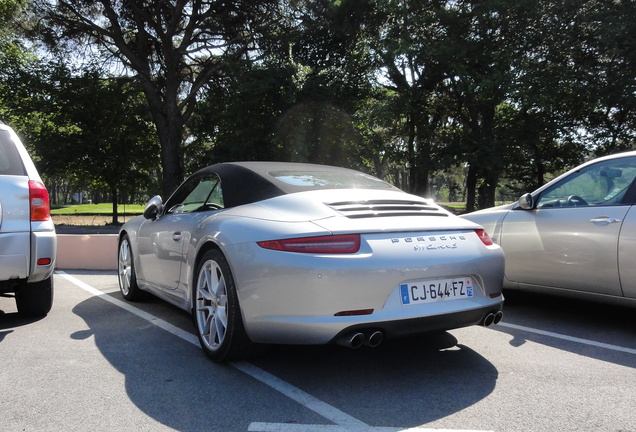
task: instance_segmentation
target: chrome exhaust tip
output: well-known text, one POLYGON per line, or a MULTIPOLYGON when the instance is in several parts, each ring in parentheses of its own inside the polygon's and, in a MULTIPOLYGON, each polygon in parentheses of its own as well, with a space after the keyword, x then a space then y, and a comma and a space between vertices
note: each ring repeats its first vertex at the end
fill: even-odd
POLYGON ((493 324, 495 320, 495 314, 491 313, 488 313, 483 320, 482 325, 486 327, 487 327, 493 324))
POLYGON ((374 331, 367 337, 364 344, 370 347, 377 347, 383 340, 384 334, 380 331, 374 331))
POLYGON ((354 332, 343 336, 336 340, 336 343, 342 346, 348 347, 349 348, 356 349, 360 347, 364 344, 366 339, 363 333, 358 332, 354 332))
POLYGON ((503 312, 501 311, 499 311, 494 314, 494 319, 493 324, 497 324, 501 321, 503 317, 503 312))

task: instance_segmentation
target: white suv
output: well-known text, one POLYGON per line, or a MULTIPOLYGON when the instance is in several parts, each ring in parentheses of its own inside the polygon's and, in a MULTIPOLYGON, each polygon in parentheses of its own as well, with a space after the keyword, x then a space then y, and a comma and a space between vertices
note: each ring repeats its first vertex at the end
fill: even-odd
POLYGON ((50 216, 49 194, 24 146, 11 128, 0 122, 0 296, 10 297, 14 293, 18 312, 23 316, 44 316, 51 310, 53 299, 53 279, 57 242, 54 224, 50 216))

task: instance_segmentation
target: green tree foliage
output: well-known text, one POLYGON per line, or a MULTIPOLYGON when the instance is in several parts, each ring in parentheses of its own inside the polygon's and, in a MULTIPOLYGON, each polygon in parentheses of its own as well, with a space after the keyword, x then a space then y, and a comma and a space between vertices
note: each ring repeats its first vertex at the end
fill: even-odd
POLYGON ((607 2, 593 2, 584 12, 584 28, 581 33, 582 43, 578 45, 577 64, 581 64, 581 72, 585 79, 587 94, 585 109, 580 113, 583 125, 588 132, 595 145, 595 154, 602 155, 633 148, 636 140, 636 4, 632 1, 609 1, 607 2))
POLYGON ((15 117, 14 127, 24 136, 39 169, 45 177, 52 196, 56 198, 62 194, 64 202, 69 199, 68 192, 83 190, 97 191, 106 190, 113 203, 113 222, 117 223, 117 205, 119 193, 123 192, 129 195, 148 186, 156 175, 155 169, 158 165, 158 143, 142 92, 136 82, 128 78, 105 78, 98 69, 86 70, 80 75, 75 75, 64 65, 54 63, 19 69, 22 73, 12 77, 12 98, 8 104, 15 117))
MULTIPOLYGON (((70 40, 75 51, 117 60, 126 67, 118 71, 111 62, 104 70, 134 79, 143 91, 160 142, 164 190, 169 191, 187 174, 206 164, 230 160, 272 159, 317 162, 360 168, 387 179, 415 194, 465 198, 468 209, 493 205, 496 199, 513 197, 545 182, 552 176, 590 156, 633 148, 636 136, 636 3, 626 1, 482 0, 272 0, 228 2, 205 0, 130 2, 119 0, 64 0, 54 5, 47 1, 42 1, 48 26, 39 34, 59 51, 70 40)), ((80 89, 59 80, 3 48, 6 67, 0 71, 0 111, 22 121, 32 112, 26 132, 56 142, 62 154, 85 145, 90 150, 90 136, 107 137, 92 131, 79 112, 66 105, 80 89), (61 89, 52 100, 46 86, 55 84, 61 89), (57 111, 62 104, 70 110, 66 117, 57 111)), ((47 170, 59 170, 61 154, 46 155, 47 170)), ((111 98, 109 104, 131 104, 130 99, 111 98)), ((127 79, 108 80, 110 84, 134 85, 127 79)), ((94 126, 107 131, 114 121, 94 126)))
POLYGON ((294 69, 292 65, 280 64, 259 65, 252 62, 237 62, 233 65, 232 73, 227 75, 221 85, 206 86, 201 100, 191 122, 190 132, 194 139, 186 146, 186 172, 190 173, 206 165, 232 160, 285 160, 284 151, 275 139, 277 120, 289 106, 293 105, 295 98, 294 69))
POLYGON ((40 2, 46 25, 42 33, 51 46, 57 46, 64 41, 71 41, 76 53, 78 45, 84 42, 122 63, 139 81, 146 97, 161 146, 161 157, 164 194, 171 193, 183 179, 182 145, 186 138, 185 131, 197 103, 197 98, 203 86, 210 85, 232 61, 246 57, 255 45, 255 39, 273 18, 274 9, 270 0, 228 2, 211 0, 173 1, 155 0, 140 2, 121 0, 106 0, 95 2, 88 0, 61 0, 54 3, 46 1, 40 2))
MULTIPOLYGON (((65 125, 63 138, 66 149, 62 163, 73 173, 91 190, 105 189, 110 193, 113 209, 113 223, 118 223, 117 206, 120 191, 131 191, 143 187, 142 185, 151 183, 155 168, 158 164, 158 143, 142 92, 136 82, 127 78, 104 78, 96 71, 87 71, 79 76, 66 75, 58 77, 59 85, 52 96, 57 105, 53 122, 56 126, 65 125)), ((56 159, 55 153, 59 152, 59 145, 42 144, 39 151, 43 160, 51 161, 56 159)))
MULTIPOLYGON (((23 2, 19 0, 0 0, 0 119, 8 123, 14 124, 19 118, 19 114, 15 110, 15 97, 22 97, 20 87, 26 82, 15 78, 23 76, 29 70, 36 59, 31 53, 21 38, 23 34, 21 22, 23 7, 23 2)), ((22 103, 29 103, 25 99, 22 103)))
POLYGON ((445 32, 444 16, 446 11, 443 2, 435 1, 425 2, 394 0, 377 1, 373 16, 375 34, 369 39, 371 52, 377 68, 374 75, 379 78, 379 84, 386 88, 393 100, 401 109, 394 112, 392 123, 401 129, 398 139, 404 152, 409 174, 408 189, 417 194, 427 194, 429 175, 436 169, 440 145, 437 132, 447 118, 446 108, 438 103, 437 91, 449 75, 449 67, 442 55, 445 51, 444 38, 439 37, 445 32))

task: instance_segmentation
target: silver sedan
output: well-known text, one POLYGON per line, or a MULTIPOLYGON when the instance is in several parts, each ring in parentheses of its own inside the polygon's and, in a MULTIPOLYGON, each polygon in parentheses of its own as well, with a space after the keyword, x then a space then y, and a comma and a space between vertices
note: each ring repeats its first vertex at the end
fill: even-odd
POLYGON ((503 252, 493 244, 480 226, 451 214, 430 201, 406 193, 378 179, 356 171, 319 165, 266 162, 224 163, 202 169, 187 179, 167 201, 151 198, 144 214, 131 220, 121 227, 119 245, 119 282, 124 298, 137 301, 146 290, 193 314, 196 332, 204 352, 216 362, 248 356, 264 344, 325 344, 334 342, 351 347, 374 346, 387 339, 472 325, 497 323, 502 317, 503 252))
POLYGON ((531 193, 525 194, 515 203, 466 214, 465 218, 480 224, 504 250, 506 258, 504 287, 565 295, 625 305, 636 306, 636 267, 633 262, 636 251, 636 211, 632 208, 636 200, 636 152, 628 152, 592 160, 571 170, 531 193))

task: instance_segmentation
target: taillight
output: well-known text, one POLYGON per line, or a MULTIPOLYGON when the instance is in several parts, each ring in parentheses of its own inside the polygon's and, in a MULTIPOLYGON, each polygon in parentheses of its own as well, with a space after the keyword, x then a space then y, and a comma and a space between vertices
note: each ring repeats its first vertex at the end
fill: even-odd
POLYGON ((49 195, 47 189, 40 181, 30 180, 29 183, 30 209, 30 217, 32 222, 42 221, 46 221, 50 219, 50 208, 49 195))
POLYGON ((493 245, 493 241, 492 240, 486 231, 482 229, 477 229, 479 230, 475 230, 476 233, 484 245, 488 246, 493 245))
POLYGON ((267 249, 290 252, 309 253, 339 254, 354 253, 358 251, 360 246, 360 235, 356 234, 323 236, 276 240, 256 242, 261 247, 267 249))

